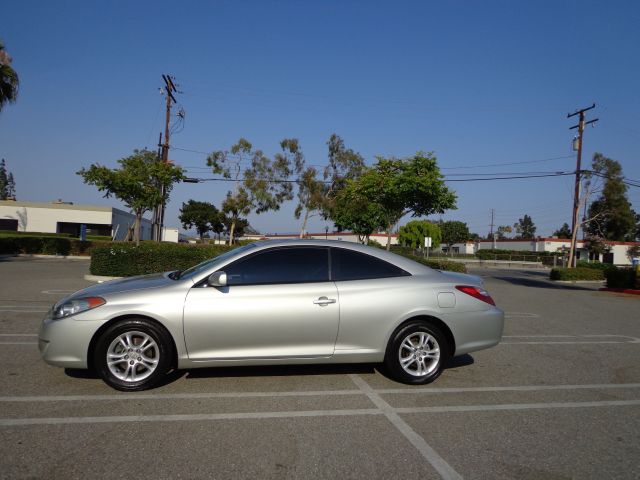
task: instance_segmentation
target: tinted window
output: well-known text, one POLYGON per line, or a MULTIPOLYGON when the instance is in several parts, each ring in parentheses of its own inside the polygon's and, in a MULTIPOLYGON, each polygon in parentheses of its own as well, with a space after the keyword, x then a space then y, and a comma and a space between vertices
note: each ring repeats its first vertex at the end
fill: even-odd
POLYGON ((334 248, 331 252, 332 266, 332 280, 337 281, 380 278, 394 277, 409 275, 408 273, 396 266, 372 256, 358 252, 350 250, 334 248))
POLYGON ((261 252, 227 266, 223 269, 227 274, 228 285, 244 285, 290 283, 315 282, 329 281, 328 268, 328 248, 306 248, 283 248, 261 252))

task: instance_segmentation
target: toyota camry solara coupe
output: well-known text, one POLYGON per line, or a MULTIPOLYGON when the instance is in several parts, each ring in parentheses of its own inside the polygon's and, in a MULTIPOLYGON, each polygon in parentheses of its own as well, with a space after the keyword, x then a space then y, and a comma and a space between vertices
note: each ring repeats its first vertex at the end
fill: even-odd
POLYGON ((56 303, 46 316, 39 332, 39 349, 46 363, 66 368, 95 370, 112 388, 129 391, 149 389, 173 369, 239 365, 346 363, 385 363, 388 372, 401 383, 426 384, 437 378, 448 358, 493 346, 501 340, 505 314, 497 308, 478 277, 464 274, 437 271, 396 254, 348 242, 299 240, 258 242, 232 250, 188 269, 111 281, 83 289, 56 303))

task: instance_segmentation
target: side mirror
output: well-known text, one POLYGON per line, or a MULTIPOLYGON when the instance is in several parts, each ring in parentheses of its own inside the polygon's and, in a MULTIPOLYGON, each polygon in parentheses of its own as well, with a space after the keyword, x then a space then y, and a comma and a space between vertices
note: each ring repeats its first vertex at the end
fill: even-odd
POLYGON ((207 282, 209 286, 216 287, 223 287, 227 286, 227 276, 225 272, 221 271, 218 271, 211 274, 208 278, 207 282))

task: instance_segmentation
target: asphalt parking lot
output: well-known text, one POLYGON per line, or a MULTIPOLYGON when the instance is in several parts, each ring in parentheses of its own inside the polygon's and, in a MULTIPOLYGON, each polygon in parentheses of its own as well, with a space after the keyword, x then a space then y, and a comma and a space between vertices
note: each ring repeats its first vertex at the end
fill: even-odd
POLYGON ((637 479, 640 475, 640 296, 599 292, 593 284, 559 285, 547 281, 545 272, 486 269, 472 272, 483 276, 488 289, 507 316, 504 340, 498 347, 454 359, 437 382, 420 388, 394 383, 370 365, 208 369, 177 373, 167 384, 148 392, 126 394, 114 391, 94 377, 47 366, 39 358, 36 333, 42 316, 55 300, 90 283, 83 280, 89 262, 53 259, 0 258, 0 477, 5 478, 266 478, 516 478, 520 479, 619 478, 637 479))

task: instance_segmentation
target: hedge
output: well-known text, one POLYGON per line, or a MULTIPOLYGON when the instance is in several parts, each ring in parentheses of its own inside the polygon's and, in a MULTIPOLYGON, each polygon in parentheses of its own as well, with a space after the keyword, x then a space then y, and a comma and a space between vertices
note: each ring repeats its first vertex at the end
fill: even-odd
POLYGON ((602 270, 590 268, 553 268, 550 273, 550 277, 552 280, 573 281, 579 280, 596 281, 604 280, 604 274, 602 270))
POLYGON ((229 250, 230 247, 222 245, 185 245, 170 243, 142 242, 139 247, 131 243, 111 243, 107 245, 94 248, 91 255, 90 272, 95 275, 114 276, 133 276, 175 270, 183 270, 229 250))
POLYGON ((455 262, 443 260, 426 259, 422 257, 408 254, 404 254, 404 256, 419 263, 423 264, 437 270, 452 271, 454 272, 465 273, 467 272, 465 265, 462 263, 455 262))
POLYGON ((11 237, 16 236, 50 237, 54 237, 71 238, 71 234, 65 233, 58 233, 36 232, 23 232, 11 230, 0 230, 0 237, 4 237, 9 236, 11 237))
POLYGON ((613 269, 614 270, 617 268, 612 264, 603 263, 596 261, 592 262, 582 261, 578 261, 576 266, 579 268, 585 268, 596 269, 604 271, 613 269))
POLYGON ((54 237, 24 236, 21 235, 17 236, 12 236, 0 237, 0 254, 7 254, 11 255, 20 254, 36 254, 59 255, 89 255, 93 247, 105 242, 91 242, 87 241, 83 242, 76 239, 54 237))
POLYGON ((606 278, 608 288, 636 288, 636 272, 634 268, 615 268, 604 271, 606 278))

